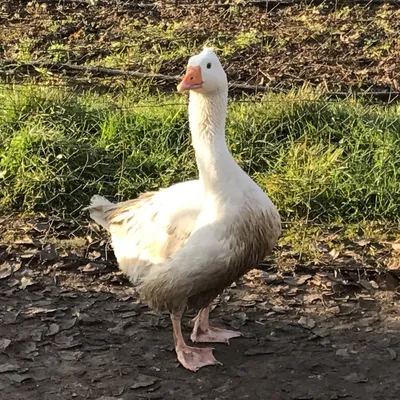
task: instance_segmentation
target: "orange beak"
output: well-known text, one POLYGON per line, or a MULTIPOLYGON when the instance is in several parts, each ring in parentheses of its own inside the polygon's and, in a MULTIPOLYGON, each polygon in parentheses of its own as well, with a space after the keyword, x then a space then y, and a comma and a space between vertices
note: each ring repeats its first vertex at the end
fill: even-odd
POLYGON ((195 89, 200 89, 202 86, 202 81, 201 70, 200 66, 188 66, 187 69, 186 73, 183 78, 179 85, 177 87, 178 92, 182 92, 195 89))

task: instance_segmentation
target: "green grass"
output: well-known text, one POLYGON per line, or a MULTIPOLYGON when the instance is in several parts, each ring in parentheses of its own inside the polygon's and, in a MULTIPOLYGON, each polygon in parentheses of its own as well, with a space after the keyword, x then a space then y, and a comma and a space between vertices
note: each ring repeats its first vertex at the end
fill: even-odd
MULTIPOLYGON (((131 198, 142 192, 197 177, 193 151, 190 145, 185 96, 150 95, 137 89, 118 95, 100 95, 89 92, 78 94, 66 90, 28 86, 0 87, 0 212, 10 210, 79 213, 93 194, 99 193, 118 200, 131 198)), ((269 194, 285 218, 305 217, 309 220, 330 221, 390 220, 399 222, 400 174, 400 106, 387 107, 372 105, 352 99, 329 101, 315 93, 305 90, 284 95, 269 94, 260 99, 245 98, 230 102, 227 138, 230 149, 238 162, 269 194)))

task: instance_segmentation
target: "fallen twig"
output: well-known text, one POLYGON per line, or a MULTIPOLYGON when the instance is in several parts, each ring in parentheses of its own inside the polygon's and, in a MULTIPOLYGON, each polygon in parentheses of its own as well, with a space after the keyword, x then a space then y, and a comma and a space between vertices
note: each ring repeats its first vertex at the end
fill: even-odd
POLYGON ((34 67, 45 68, 51 70, 67 70, 76 71, 98 75, 119 76, 128 76, 140 78, 150 78, 160 80, 172 81, 176 81, 180 78, 177 76, 172 76, 160 74, 146 73, 139 72, 135 71, 125 71, 113 68, 99 67, 85 66, 69 64, 37 61, 33 61, 29 63, 23 64, 17 62, 13 60, 4 60, 1 64, 8 66, 14 66, 18 68, 23 67, 34 67))
MULTIPOLYGON (((0 67, 5 66, 19 68, 45 68, 49 70, 68 71, 74 71, 96 75, 107 76, 114 76, 129 77, 162 81, 174 83, 178 82, 181 77, 176 75, 169 75, 150 73, 135 71, 126 71, 114 68, 86 66, 45 61, 31 61, 33 62, 23 64, 13 60, 4 60, 0 62, 0 67)), ((344 92, 329 92, 324 94, 329 97, 340 98, 347 97, 351 95, 356 96, 372 96, 379 97, 381 96, 390 97, 392 101, 400 97, 400 92, 395 92, 388 90, 383 90, 379 91, 344 92)), ((229 85, 230 89, 241 91, 260 92, 273 92, 275 89, 265 86, 248 84, 237 82, 231 82, 229 85)), ((285 92, 288 90, 280 89, 280 92, 285 92)))

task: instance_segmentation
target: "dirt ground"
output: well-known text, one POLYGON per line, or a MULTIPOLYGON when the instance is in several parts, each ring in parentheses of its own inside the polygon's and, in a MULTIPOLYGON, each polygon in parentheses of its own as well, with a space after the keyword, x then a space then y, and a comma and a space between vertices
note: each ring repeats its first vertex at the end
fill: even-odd
MULTIPOLYGON (((77 72, 55 65, 59 63, 78 65, 102 66, 147 73, 156 72, 172 76, 183 73, 188 57, 205 44, 215 46, 227 71, 230 80, 243 84, 260 85, 278 91, 309 85, 330 91, 347 90, 399 91, 400 65, 398 61, 400 18, 400 11, 397 2, 310 1, 232 1, 176 0, 150 1, 97 0, 93 2, 77 0, 61 1, 46 0, 34 1, 10 0, 0 7, 0 56, 9 62, 0 63, 0 78, 7 82, 35 79, 49 83, 70 85, 96 83, 96 74, 77 72), (46 63, 47 68, 27 67, 31 61, 46 63), (26 66, 17 68, 18 63, 26 66), (53 69, 47 63, 54 63, 53 69)), ((175 85, 168 81, 157 82, 157 87, 175 91, 175 85)), ((109 84, 119 86, 119 80, 112 75, 109 84)))
MULTIPOLYGON (((330 399, 397 400, 400 396, 399 374, 400 330, 398 279, 395 273, 366 272, 356 268, 347 272, 321 265, 317 268, 297 268, 297 272, 280 273, 273 264, 263 266, 261 270, 254 270, 227 290, 215 303, 212 318, 215 325, 240 329, 245 337, 231 340, 230 346, 216 344, 214 354, 224 365, 204 368, 195 373, 185 370, 177 363, 172 343, 172 327, 168 316, 153 312, 139 302, 135 291, 118 271, 107 241, 96 233, 76 228, 73 223, 42 220, 38 222, 13 224, 13 229, 3 218, 0 248, 0 398, 9 400, 26 399, 211 399, 330 399)), ((188 312, 184 321, 184 335, 189 340, 189 319, 194 313, 188 312)))

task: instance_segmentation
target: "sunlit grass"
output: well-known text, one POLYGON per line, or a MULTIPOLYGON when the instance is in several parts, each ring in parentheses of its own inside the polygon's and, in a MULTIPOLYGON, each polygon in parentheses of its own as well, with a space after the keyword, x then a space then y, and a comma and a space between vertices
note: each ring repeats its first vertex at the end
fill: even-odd
MULTIPOLYGON (((49 212, 56 209, 76 213, 89 202, 91 195, 98 193, 120 200, 133 197, 141 192, 167 186, 180 181, 195 178, 197 174, 188 128, 185 97, 173 95, 150 95, 143 89, 133 89, 117 96, 96 94, 89 92, 78 95, 70 91, 24 86, 4 87, 0 87, 0 206, 2 211, 12 209, 21 211, 38 210, 49 212)), ((227 132, 228 145, 239 164, 268 192, 286 219, 297 217, 323 221, 399 220, 400 176, 400 106, 387 107, 367 104, 352 99, 329 101, 314 92, 304 90, 287 94, 267 94, 262 99, 246 98, 230 102, 227 132)))

